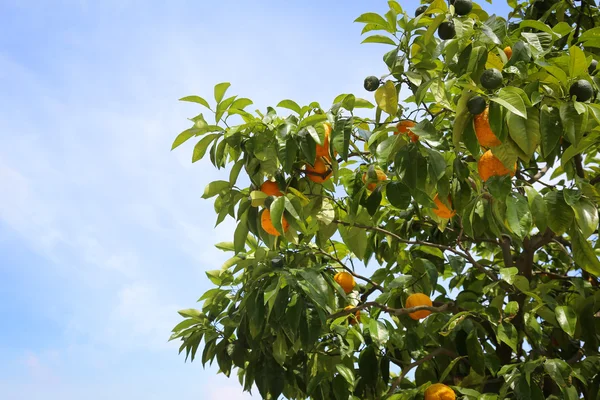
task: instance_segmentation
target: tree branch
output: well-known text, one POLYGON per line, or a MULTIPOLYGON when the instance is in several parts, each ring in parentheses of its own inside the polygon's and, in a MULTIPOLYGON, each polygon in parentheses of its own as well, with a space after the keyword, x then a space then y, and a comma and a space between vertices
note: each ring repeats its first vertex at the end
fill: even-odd
POLYGON ((356 312, 366 308, 375 307, 391 315, 401 315, 413 313, 419 311, 426 310, 433 313, 437 313, 445 311, 449 308, 454 306, 454 302, 449 302, 437 307, 424 305, 407 308, 399 308, 401 309, 392 308, 377 302, 373 301, 371 302, 367 302, 352 308, 339 311, 328 316, 328 319, 335 319, 344 316, 356 313, 356 312))
POLYGON ((354 224, 339 220, 334 220, 334 222, 342 225, 380 232, 390 236, 403 243, 413 245, 420 245, 437 248, 444 251, 447 251, 460 256, 464 258, 474 266, 489 277, 493 281, 498 281, 498 277, 478 263, 466 249, 460 245, 462 251, 459 251, 452 247, 434 243, 418 240, 411 240, 405 239, 394 233, 377 226, 371 226, 355 223, 354 224))

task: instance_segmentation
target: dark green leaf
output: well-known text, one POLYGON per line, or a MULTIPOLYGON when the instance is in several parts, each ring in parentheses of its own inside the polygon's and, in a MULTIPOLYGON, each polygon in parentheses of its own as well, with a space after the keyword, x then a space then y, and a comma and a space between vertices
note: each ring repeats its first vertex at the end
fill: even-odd
POLYGON ((573 337, 577 323, 577 315, 575 311, 569 306, 557 306, 555 309, 556 318, 560 326, 569 336, 573 337))

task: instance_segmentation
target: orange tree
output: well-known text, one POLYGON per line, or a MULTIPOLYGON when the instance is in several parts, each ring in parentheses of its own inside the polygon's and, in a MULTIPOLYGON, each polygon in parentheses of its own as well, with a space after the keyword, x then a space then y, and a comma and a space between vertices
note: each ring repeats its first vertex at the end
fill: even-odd
POLYGON ((231 242, 216 245, 232 255, 221 268, 206 273, 214 286, 201 296, 202 308, 179 311, 185 319, 174 328, 172 340, 180 340, 185 356, 216 364, 227 377, 235 370, 244 391, 256 386, 262 398, 319 399, 546 399, 599 399, 600 270, 598 235, 600 105, 596 101, 600 14, 594 0, 508 0, 511 11, 507 18, 487 14, 479 5, 468 0, 435 0, 407 12, 394 0, 385 14, 365 13, 356 20, 364 25, 365 42, 390 45, 383 58, 387 71, 383 77, 367 77, 363 86, 375 94, 371 101, 344 93, 325 108, 316 102, 302 106, 291 100, 280 101, 281 116, 274 108, 249 113, 250 99, 226 95, 228 82, 214 86, 214 106, 198 95, 181 99, 207 108, 216 122, 208 122, 202 113, 192 119, 194 125, 176 138, 173 148, 194 137, 193 162, 207 157, 216 168, 228 168, 229 179, 207 183, 203 198, 213 198, 218 224, 228 217, 238 222, 231 242))

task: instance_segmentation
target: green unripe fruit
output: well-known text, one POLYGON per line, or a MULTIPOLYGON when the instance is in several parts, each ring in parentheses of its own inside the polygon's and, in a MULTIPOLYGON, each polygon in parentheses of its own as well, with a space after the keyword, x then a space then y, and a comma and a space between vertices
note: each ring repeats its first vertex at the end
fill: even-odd
POLYGON ((473 5, 471 0, 456 0, 454 4, 455 10, 457 15, 463 16, 468 14, 472 11, 473 5))
POLYGON ((480 78, 480 83, 485 89, 492 90, 496 89, 502 85, 503 76, 501 72, 495 68, 491 68, 484 71, 480 78))
POLYGON ((471 114, 476 115, 480 114, 485 110, 486 106, 486 102, 484 98, 480 96, 473 96, 467 103, 467 107, 469 111, 471 114))
POLYGON ((572 84, 570 88, 569 93, 570 97, 575 96, 577 101, 582 102, 588 101, 592 98, 593 94, 593 89, 591 84, 587 80, 581 79, 572 84))
POLYGON ((377 90, 380 85, 380 79, 375 76, 368 76, 364 81, 364 87, 367 91, 372 92, 376 90, 377 90))
POLYGON ((271 265, 273 269, 279 269, 283 268, 284 264, 284 261, 282 257, 276 257, 271 260, 271 265))
POLYGON ((440 39, 444 40, 448 40, 454 38, 456 34, 454 23, 451 21, 446 21, 441 23, 438 29, 438 35, 440 39))
POLYGON ((588 68, 588 71, 590 75, 594 75, 596 73, 597 65, 598 65, 598 61, 593 59, 588 68))
POLYGON ((427 5, 423 5, 419 7, 415 10, 415 17, 416 17, 424 13, 428 8, 428 6, 427 5))

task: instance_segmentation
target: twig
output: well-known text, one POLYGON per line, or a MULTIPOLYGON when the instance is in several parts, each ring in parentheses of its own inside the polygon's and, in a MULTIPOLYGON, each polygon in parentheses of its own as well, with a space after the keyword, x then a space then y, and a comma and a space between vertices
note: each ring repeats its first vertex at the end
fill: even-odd
MULTIPOLYGON (((356 278, 363 280, 367 282, 377 289, 383 292, 386 290, 381 286, 375 282, 368 278, 363 276, 356 273, 350 268, 343 263, 340 259, 326 252, 319 248, 318 253, 327 257, 328 257, 336 262, 341 266, 348 272, 356 278)), ((315 249, 310 249, 313 250, 315 249)))

